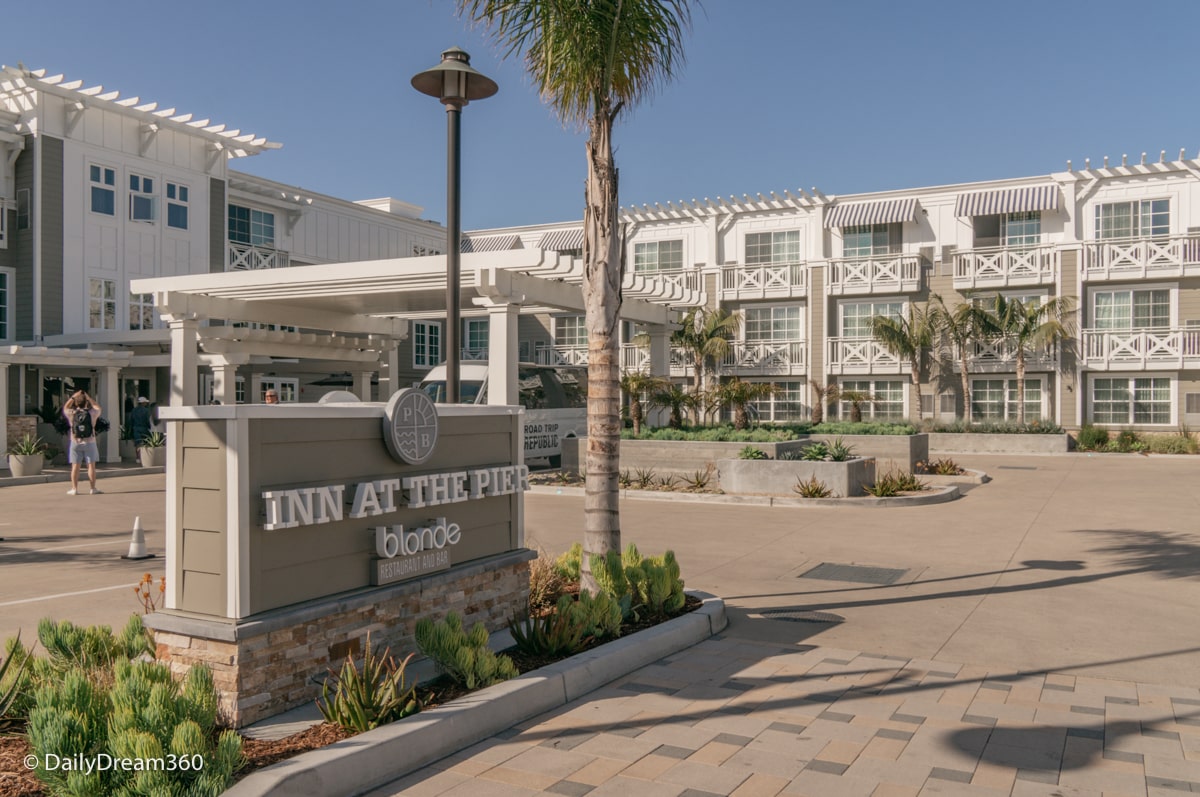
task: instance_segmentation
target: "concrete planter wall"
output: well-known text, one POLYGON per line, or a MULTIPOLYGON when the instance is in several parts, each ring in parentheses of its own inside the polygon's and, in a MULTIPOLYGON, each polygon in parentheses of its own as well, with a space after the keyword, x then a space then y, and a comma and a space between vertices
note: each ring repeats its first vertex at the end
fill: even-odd
MULTIPOLYGON (((695 472, 724 459, 736 459, 740 451, 748 445, 761 449, 773 460, 783 451, 804 449, 810 443, 806 439, 775 443, 622 440, 620 444, 620 468, 624 470, 653 469, 657 474, 695 472)), ((579 472, 585 453, 581 447, 586 444, 586 438, 563 440, 563 469, 572 472, 579 472)))
POLYGON ((850 446, 856 456, 873 458, 877 460, 880 468, 887 470, 890 463, 895 463, 893 467, 912 472, 916 462, 927 460, 930 450, 929 435, 924 433, 910 435, 812 435, 809 440, 824 442, 828 444, 840 437, 843 443, 850 446))
POLYGON ((794 488, 798 481, 807 481, 813 477, 831 489, 834 497, 853 497, 865 495, 864 486, 875 484, 876 461, 871 458, 861 458, 842 462, 825 462, 722 459, 717 464, 720 488, 727 493, 796 496, 794 488))
POLYGON ((1069 434, 995 434, 972 433, 929 433, 928 451, 935 455, 983 453, 1035 454, 1066 453, 1070 447, 1069 434))

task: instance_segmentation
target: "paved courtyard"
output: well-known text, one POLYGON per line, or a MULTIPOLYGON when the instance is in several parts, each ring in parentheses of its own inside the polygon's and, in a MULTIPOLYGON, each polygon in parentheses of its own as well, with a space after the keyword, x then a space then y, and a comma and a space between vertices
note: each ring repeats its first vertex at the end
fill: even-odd
MULTIPOLYGON (((649 554, 670 547, 678 553, 688 585, 725 598, 731 623, 722 635, 632 674, 560 710, 524 724, 373 793, 479 795, 536 793, 658 795, 858 794, 1171 795, 1200 789, 1200 643, 1195 632, 1200 590, 1200 458, 1077 455, 1066 457, 960 457, 962 464, 987 470, 995 479, 951 504, 893 510, 780 508, 640 500, 623 501, 624 537, 649 554)), ((133 515, 141 514, 151 550, 162 554, 162 475, 107 480, 105 495, 67 498, 62 484, 0 488, 0 592, 0 634, 29 629, 44 615, 120 624, 134 608, 131 585, 142 572, 162 573, 162 560, 123 562, 133 515)), ((527 541, 556 554, 581 536, 582 498, 538 494, 527 496, 527 541)))

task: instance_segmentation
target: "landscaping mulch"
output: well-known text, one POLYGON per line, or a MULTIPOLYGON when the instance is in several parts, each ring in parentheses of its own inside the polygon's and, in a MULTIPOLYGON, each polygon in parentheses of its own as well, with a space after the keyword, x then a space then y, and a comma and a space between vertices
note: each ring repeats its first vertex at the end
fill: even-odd
POLYGON ((31 770, 26 768, 23 761, 26 755, 32 753, 32 748, 23 736, 0 736, 0 795, 7 797, 44 797, 42 785, 31 770))

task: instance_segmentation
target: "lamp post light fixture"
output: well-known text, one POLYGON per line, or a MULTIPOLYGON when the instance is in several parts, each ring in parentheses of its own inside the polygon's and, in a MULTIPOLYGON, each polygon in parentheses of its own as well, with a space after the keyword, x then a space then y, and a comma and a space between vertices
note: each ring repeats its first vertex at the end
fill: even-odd
POLYGON ((470 66, 470 55, 455 46, 442 53, 440 64, 414 76, 411 81, 412 86, 421 93, 438 98, 447 110, 447 288, 446 292, 447 322, 445 338, 446 356, 446 403, 458 403, 460 399, 459 363, 460 359, 460 259, 461 237, 460 200, 460 125, 461 109, 471 101, 485 99, 498 92, 496 83, 470 66))

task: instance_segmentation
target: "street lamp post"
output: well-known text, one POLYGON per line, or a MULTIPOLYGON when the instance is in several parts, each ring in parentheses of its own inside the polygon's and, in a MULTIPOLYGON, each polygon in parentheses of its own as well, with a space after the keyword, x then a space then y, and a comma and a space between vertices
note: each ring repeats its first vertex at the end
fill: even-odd
POLYGON ((469 101, 489 98, 498 91, 497 83, 470 67, 470 55, 456 46, 443 52, 440 64, 413 77, 410 84, 419 92, 439 99, 447 110, 447 287, 446 291, 447 323, 444 341, 446 349, 446 403, 458 403, 460 399, 459 363, 460 359, 460 309, 459 304, 461 229, 460 208, 460 124, 461 110, 469 101))

